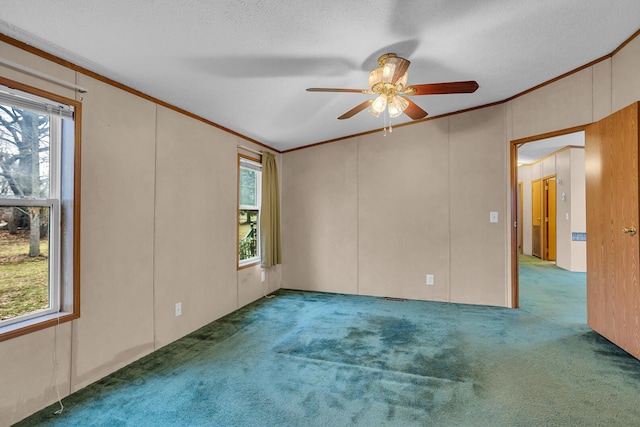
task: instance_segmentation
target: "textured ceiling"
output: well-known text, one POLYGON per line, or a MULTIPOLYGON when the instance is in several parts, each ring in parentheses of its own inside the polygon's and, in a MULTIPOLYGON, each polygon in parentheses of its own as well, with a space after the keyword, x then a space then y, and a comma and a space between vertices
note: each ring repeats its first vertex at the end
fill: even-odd
MULTIPOLYGON (((116 0, 97 2, 77 0, 1 0, 0 32, 185 110, 281 151, 384 127, 382 119, 363 112, 350 119, 339 121, 335 118, 368 98, 365 94, 305 92, 306 87, 366 88, 367 75, 381 53, 393 52, 410 60, 409 85, 475 79, 481 87, 473 94, 419 96, 411 99, 433 116, 500 101, 609 54, 638 30, 640 23, 640 0, 559 0, 370 0, 366 1, 238 0, 234 1, 160 0, 116 0)), ((411 121, 404 115, 392 120, 396 124, 411 121)))
POLYGON ((583 131, 567 134, 539 140, 527 143, 519 147, 518 152, 518 164, 530 164, 542 159, 549 155, 558 151, 559 150, 568 146, 580 147, 584 147, 585 143, 583 131))

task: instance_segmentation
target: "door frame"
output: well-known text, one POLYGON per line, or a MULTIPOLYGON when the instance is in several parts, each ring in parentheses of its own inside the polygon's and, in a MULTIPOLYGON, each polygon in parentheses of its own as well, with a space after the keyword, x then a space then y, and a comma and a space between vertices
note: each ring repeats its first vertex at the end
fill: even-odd
POLYGON ((542 233, 542 260, 556 261, 557 253, 557 202, 556 198, 557 186, 557 175, 554 173, 553 175, 542 177, 541 180, 543 194, 542 203, 543 222, 542 233), (553 225, 553 230, 555 235, 553 239, 553 258, 551 257, 550 248, 550 243, 551 239, 550 234, 551 225, 553 225), (554 181, 553 204, 550 200, 550 181, 554 181), (553 208, 553 214, 551 214, 551 205, 553 208))
MULTIPOLYGON (((519 181, 517 184, 517 195, 519 210, 517 216, 516 222, 519 224, 523 223, 524 219, 523 208, 524 210, 524 199, 523 201, 524 193, 524 182, 519 181)), ((523 239, 524 239, 524 235, 522 227, 518 227, 520 233, 517 235, 517 239, 516 246, 518 241, 519 243, 518 255, 523 254, 523 248, 524 244, 523 239)))
POLYGON ((544 237, 544 206, 543 199, 544 189, 543 184, 544 178, 536 178, 531 181, 531 235, 532 255, 541 259, 544 259, 544 249, 545 244, 544 237), (538 253, 536 253, 536 238, 538 242, 538 253), (535 228, 536 224, 538 228, 537 234, 535 228), (537 203, 535 196, 537 192, 537 203), (538 209, 537 213, 535 210, 536 206, 538 209), (537 222, 535 219, 537 215, 537 222), (539 224, 534 223, 539 222, 539 224))
POLYGON ((510 237, 510 255, 511 261, 510 265, 511 277, 511 308, 519 308, 519 283, 518 260, 518 234, 522 226, 518 222, 518 166, 517 162, 518 158, 517 152, 519 147, 523 144, 557 136, 583 131, 589 123, 583 125, 523 138, 511 140, 509 146, 509 161, 510 178, 509 187, 511 228, 510 237))

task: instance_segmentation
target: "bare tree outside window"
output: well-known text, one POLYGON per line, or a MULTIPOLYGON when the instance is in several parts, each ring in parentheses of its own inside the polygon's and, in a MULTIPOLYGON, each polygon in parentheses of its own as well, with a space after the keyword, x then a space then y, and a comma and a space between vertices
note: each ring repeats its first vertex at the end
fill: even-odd
MULTIPOLYGON (((40 199, 49 197, 49 116, 26 110, 0 105, 0 196, 33 199, 40 199)), ((29 256, 35 257, 40 255, 40 241, 41 235, 46 235, 46 226, 42 208, 32 207, 27 209, 15 207, 6 220, 9 233, 16 234, 19 228, 28 226, 30 230, 29 256)))
POLYGON ((5 200, 0 207, 0 265, 3 274, 0 274, 0 321, 17 318, 32 313, 36 313, 52 308, 52 290, 50 286, 50 254, 49 241, 51 209, 42 205, 42 201, 50 198, 50 116, 37 112, 0 104, 0 199, 5 200))

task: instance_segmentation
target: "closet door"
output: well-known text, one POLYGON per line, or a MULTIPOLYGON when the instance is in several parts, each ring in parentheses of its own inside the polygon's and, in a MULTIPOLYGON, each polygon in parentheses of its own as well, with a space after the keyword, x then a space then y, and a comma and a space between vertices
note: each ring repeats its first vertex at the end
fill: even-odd
POLYGON ((635 231, 639 227, 638 136, 638 102, 598 122, 588 126, 585 130, 586 215, 587 233, 587 324, 595 331, 636 357, 640 359, 640 235, 635 231))
POLYGON ((543 259, 542 252, 543 239, 542 238, 542 220, 543 216, 542 205, 542 181, 538 179, 532 182, 531 194, 532 194, 531 204, 532 208, 532 255, 537 257, 543 259))

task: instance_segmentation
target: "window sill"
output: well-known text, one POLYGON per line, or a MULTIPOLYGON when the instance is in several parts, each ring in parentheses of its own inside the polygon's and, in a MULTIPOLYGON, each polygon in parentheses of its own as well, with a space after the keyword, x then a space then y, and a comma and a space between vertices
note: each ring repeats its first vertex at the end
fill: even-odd
POLYGON ((79 318, 79 315, 71 312, 60 312, 41 316, 1 327, 0 328, 0 342, 54 326, 79 318))
POLYGON ((241 264, 238 265, 237 270, 242 270, 248 268, 253 267, 260 264, 260 260, 258 259, 254 260, 241 264))

